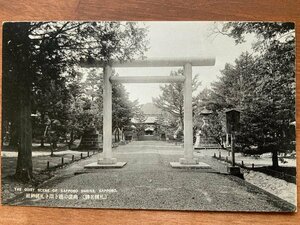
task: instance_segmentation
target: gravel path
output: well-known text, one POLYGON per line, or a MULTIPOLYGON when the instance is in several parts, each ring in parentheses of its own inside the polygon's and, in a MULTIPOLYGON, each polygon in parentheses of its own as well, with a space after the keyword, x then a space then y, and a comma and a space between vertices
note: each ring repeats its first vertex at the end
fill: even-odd
POLYGON ((27 196, 15 202, 16 205, 52 206, 62 207, 109 208, 153 209, 198 210, 229 211, 291 211, 295 208, 290 204, 238 178, 223 174, 226 170, 226 165, 222 164, 208 156, 201 156, 197 152, 194 156, 200 156, 200 161, 204 162, 212 166, 212 169, 174 169, 170 167, 169 162, 178 160, 183 154, 183 148, 166 142, 154 142, 147 141, 143 142, 133 142, 127 145, 121 146, 114 150, 114 155, 120 160, 128 163, 123 169, 102 169, 86 171, 82 169, 84 165, 96 161, 96 156, 77 162, 70 166, 58 172, 56 177, 45 184, 44 188, 56 189, 60 193, 64 192, 79 191, 74 196, 79 197, 74 199, 68 199, 68 193, 61 197, 65 199, 39 199, 34 196, 27 196), (79 193, 83 191, 85 189, 86 193, 79 193), (75 171, 79 174, 74 176, 75 171))

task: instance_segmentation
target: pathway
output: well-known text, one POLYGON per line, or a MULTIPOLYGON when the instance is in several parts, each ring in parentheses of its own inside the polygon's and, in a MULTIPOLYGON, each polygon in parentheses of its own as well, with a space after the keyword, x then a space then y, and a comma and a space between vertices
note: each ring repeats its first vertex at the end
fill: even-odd
POLYGON ((43 186, 46 188, 56 189, 60 193, 64 192, 60 200, 59 196, 54 197, 58 199, 38 199, 36 195, 24 197, 15 202, 16 205, 57 206, 62 207, 108 208, 156 209, 233 211, 289 211, 293 210, 292 205, 238 178, 223 173, 226 171, 226 165, 218 162, 209 156, 201 156, 200 161, 204 162, 212 166, 212 169, 174 169, 170 167, 169 162, 178 160, 183 154, 183 147, 165 142, 143 141, 145 142, 133 142, 127 145, 121 146, 114 150, 114 155, 120 161, 126 161, 127 165, 121 169, 105 169, 91 170, 87 173, 83 170, 83 166, 97 160, 95 156, 75 163, 66 168, 62 169, 56 177, 43 186), (72 197, 71 192, 79 191, 72 197), (74 177, 74 173, 79 174, 74 177))

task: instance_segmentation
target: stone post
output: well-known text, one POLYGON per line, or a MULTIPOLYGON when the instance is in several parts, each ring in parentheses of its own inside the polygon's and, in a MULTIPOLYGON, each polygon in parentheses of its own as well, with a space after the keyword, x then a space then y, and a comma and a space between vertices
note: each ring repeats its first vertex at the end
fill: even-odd
MULTIPOLYGON (((226 139, 225 148, 228 149, 227 147, 230 145, 229 142, 229 135, 230 134, 226 133, 226 139)), ((231 152, 231 151, 228 150, 228 156, 230 156, 231 152)))
POLYGON ((232 132, 231 137, 231 147, 232 161, 232 165, 234 168, 235 164, 235 148, 234 150, 235 146, 235 136, 234 132, 232 132))

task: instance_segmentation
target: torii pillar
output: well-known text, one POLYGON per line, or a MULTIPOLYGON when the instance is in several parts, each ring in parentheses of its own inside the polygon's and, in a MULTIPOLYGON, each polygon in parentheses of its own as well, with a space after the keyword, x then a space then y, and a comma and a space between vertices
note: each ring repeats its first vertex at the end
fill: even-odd
POLYGON ((192 64, 188 63, 184 65, 184 74, 185 78, 184 87, 184 136, 184 158, 180 158, 179 160, 180 164, 196 164, 198 163, 198 159, 193 157, 193 127, 192 106, 192 64))
POLYGON ((105 65, 103 69, 103 79, 104 83, 103 84, 103 152, 102 154, 98 154, 98 157, 97 162, 92 163, 85 166, 84 168, 92 169, 101 168, 119 168, 123 167, 126 163, 127 162, 118 162, 116 158, 113 158, 112 153, 112 85, 110 80, 112 73, 112 67, 109 65, 105 65))
POLYGON ((184 70, 184 76, 185 78, 183 94, 184 96, 184 158, 180 158, 178 162, 170 162, 170 165, 174 168, 211 168, 208 164, 200 162, 199 163, 199 159, 193 156, 194 151, 193 140, 193 131, 192 98, 192 64, 190 63, 186 63, 183 68, 184 70))

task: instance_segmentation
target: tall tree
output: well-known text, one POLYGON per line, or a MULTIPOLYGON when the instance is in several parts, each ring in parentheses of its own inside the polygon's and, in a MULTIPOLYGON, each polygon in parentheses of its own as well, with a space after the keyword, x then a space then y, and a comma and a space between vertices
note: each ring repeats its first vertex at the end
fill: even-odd
MULTIPOLYGON (((183 90, 184 86, 183 83, 170 83, 172 84, 167 84, 160 87, 162 94, 158 97, 157 98, 153 98, 153 102, 156 106, 164 111, 169 113, 176 118, 180 120, 180 126, 184 127, 183 126, 184 122, 183 120, 184 114, 184 101, 183 90)), ((194 92, 199 86, 200 82, 198 81, 196 76, 194 76, 192 82, 192 88, 194 92)), ((180 69, 177 71, 172 71, 170 75, 171 76, 179 76, 179 75, 183 76, 183 71, 184 70, 180 69)))
POLYGON ((126 127, 127 127, 131 124, 131 120, 134 116, 136 111, 137 103, 129 100, 129 96, 125 89, 124 85, 120 83, 116 83, 112 85, 112 117, 113 123, 112 121, 113 130, 116 130, 118 135, 115 135, 118 137, 116 141, 119 141, 119 132, 121 129, 121 131, 126 127))
POLYGON ((17 23, 5 23, 3 29, 3 58, 5 59, 3 63, 6 64, 3 69, 3 77, 7 77, 3 81, 9 80, 13 82, 12 87, 16 88, 14 92, 8 92, 8 90, 4 90, 3 95, 3 106, 10 105, 6 108, 9 110, 13 109, 13 104, 15 107, 14 111, 13 123, 17 128, 18 147, 17 176, 18 178, 31 179, 32 175, 31 143, 32 136, 31 113, 31 100, 32 76, 33 70, 31 66, 31 62, 32 58, 29 52, 32 51, 31 45, 31 41, 29 37, 31 25, 30 23, 25 23, 21 24, 17 23), (8 96, 13 96, 12 98, 15 102, 8 102, 8 96), (11 75, 15 78, 10 78, 11 75))

